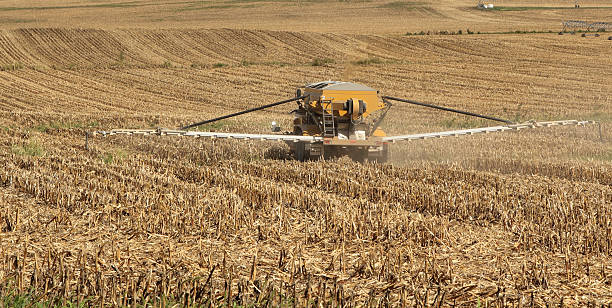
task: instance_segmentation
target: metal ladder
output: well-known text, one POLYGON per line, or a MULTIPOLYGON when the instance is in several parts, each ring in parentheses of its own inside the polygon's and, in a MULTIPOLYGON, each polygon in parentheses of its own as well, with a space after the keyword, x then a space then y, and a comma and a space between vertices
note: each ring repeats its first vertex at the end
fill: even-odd
POLYGON ((333 112, 333 106, 331 101, 329 101, 323 109, 322 115, 323 129, 323 137, 334 137, 335 135, 335 124, 333 112))

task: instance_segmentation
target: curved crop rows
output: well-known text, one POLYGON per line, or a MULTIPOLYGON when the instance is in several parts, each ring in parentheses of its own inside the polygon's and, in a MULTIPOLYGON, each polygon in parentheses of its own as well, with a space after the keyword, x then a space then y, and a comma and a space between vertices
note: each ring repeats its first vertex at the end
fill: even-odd
MULTIPOLYGON (((60 298, 85 305, 181 305, 334 306, 505 306, 609 305, 612 276, 612 159, 610 57, 600 57, 611 48, 607 41, 544 34, 516 35, 397 36, 227 29, 89 29, 31 28, 0 31, 0 248, 0 297, 26 293, 45 302, 60 298), (381 94, 408 98, 519 121, 568 119, 597 120, 602 126, 552 128, 391 144, 392 164, 358 164, 346 159, 302 163, 292 160, 285 144, 171 137, 90 137, 85 150, 85 132, 118 128, 169 128, 293 97, 296 86, 327 79, 356 81, 380 90, 381 94)), ((489 122, 396 103, 381 126, 390 135, 495 125, 489 122)), ((271 120, 291 131, 290 104, 204 126, 200 129, 241 132, 268 132, 271 120)), ((414 14, 430 14, 418 8, 414 14)))
MULTIPOLYGON (((45 28, 26 28, 28 29, 5 30, 0 33, 0 43, 3 48, 0 54, 0 63, 7 64, 18 62, 28 66, 84 67, 141 67, 162 66, 167 62, 176 65, 190 66, 191 64, 240 63, 244 61, 257 63, 278 62, 305 64, 319 58, 323 59, 350 60, 376 57, 389 60, 436 60, 451 61, 468 59, 472 62, 503 61, 515 56, 528 62, 544 61, 555 66, 563 65, 568 56, 572 56, 572 61, 583 60, 583 65, 594 68, 599 64, 589 60, 592 56, 601 55, 608 48, 604 39, 596 42, 578 41, 570 37, 559 37, 548 34, 535 35, 538 39, 522 36, 502 36, 498 35, 480 36, 413 37, 409 36, 347 35, 305 32, 218 29, 204 30, 112 30, 45 28), (521 50, 516 54, 506 52, 507 48, 521 50)), ((597 62, 608 60, 600 57, 597 62)))

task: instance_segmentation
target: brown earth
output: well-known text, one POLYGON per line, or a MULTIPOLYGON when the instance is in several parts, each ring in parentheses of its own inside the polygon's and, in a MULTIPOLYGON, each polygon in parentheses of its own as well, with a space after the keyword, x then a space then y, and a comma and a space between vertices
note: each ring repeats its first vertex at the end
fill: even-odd
POLYGON ((489 2, 505 10, 477 10, 475 0, 409 1, 367 0, 332 1, 314 0, 235 0, 207 1, 165 0, 108 1, 100 0, 93 1, 75 0, 70 1, 50 0, 43 3, 19 0, 8 0, 1 3, 0 18, 3 28, 48 27, 62 28, 66 27, 115 29, 120 28, 145 28, 149 29, 172 28, 185 29, 220 28, 299 31, 372 34, 403 34, 407 32, 432 31, 444 30, 449 31, 466 30, 499 32, 503 31, 562 30, 561 22, 565 20, 579 20, 611 22, 612 1, 580 0, 581 9, 574 9, 574 1, 498 0, 489 2))

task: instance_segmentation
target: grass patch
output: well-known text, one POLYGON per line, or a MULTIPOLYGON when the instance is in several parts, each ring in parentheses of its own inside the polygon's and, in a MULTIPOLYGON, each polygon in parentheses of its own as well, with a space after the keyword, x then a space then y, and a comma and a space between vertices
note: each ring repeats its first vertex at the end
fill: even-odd
POLYGON ((113 151, 106 152, 100 156, 100 159, 106 164, 111 164, 115 162, 119 162, 126 158, 128 153, 120 149, 117 149, 113 151))
POLYGON ((75 308, 90 307, 94 304, 89 302, 90 300, 86 298, 80 301, 80 303, 74 302, 70 300, 64 299, 42 300, 38 297, 31 294, 16 294, 12 293, 7 295, 6 295, 0 299, 0 307, 13 307, 17 308, 34 307, 61 308, 68 307, 75 308))
POLYGON ((120 51, 116 64, 116 66, 122 67, 125 66, 126 62, 125 60, 126 60, 124 51, 120 51))
POLYGON ((51 122, 37 125, 33 127, 34 130, 40 132, 44 133, 52 130, 63 129, 86 128, 95 128, 100 125, 98 121, 92 121, 87 123, 75 122, 51 122))
POLYGON ((579 119, 583 118, 586 120, 590 120, 594 121, 612 123, 612 114, 608 112, 593 112, 580 116, 575 116, 575 118, 579 119))
POLYGON ((541 7, 533 6, 535 7, 525 6, 510 7, 508 6, 495 6, 494 8, 488 9, 486 10, 503 11, 518 11, 541 10, 554 10, 577 9, 611 9, 612 7, 607 6, 589 7, 584 7, 576 8, 572 6, 562 7, 541 7))
POLYGON ((199 131, 213 131, 220 130, 220 129, 229 125, 229 122, 224 120, 219 120, 221 121, 218 121, 203 125, 197 127, 196 129, 199 131))
POLYGON ((227 66, 227 64, 223 63, 215 63, 214 65, 213 63, 213 68, 221 68, 227 66))
POLYGON ((311 62, 311 66, 324 66, 335 63, 335 60, 334 60, 330 58, 316 58, 311 62))
MULTIPOLYGON (((76 301, 70 296, 66 298, 57 297, 50 299, 43 299, 32 291, 29 293, 20 294, 14 292, 4 295, 0 298, 0 307, 5 307, 24 308, 28 307, 43 308, 79 308, 94 307, 99 304, 97 300, 86 298, 76 301)), ((153 294, 153 299, 149 298, 145 301, 141 299, 131 303, 132 307, 178 307, 184 307, 184 300, 175 298, 171 296, 166 296, 159 294, 153 294)), ((282 302, 282 307, 289 307, 294 306, 294 299, 284 296, 279 296, 278 292, 272 291, 265 300, 264 303, 270 303, 273 298, 280 298, 282 302)), ((247 303, 246 305, 232 300, 228 307, 259 307, 262 303, 247 303)), ((197 304, 189 300, 189 304, 194 307, 206 307, 210 306, 201 303, 197 304)), ((122 294, 123 297, 127 297, 127 294, 122 294)), ((210 303, 210 300, 206 300, 205 303, 210 303)), ((225 305, 221 305, 218 307, 225 307, 225 305)), ((101 306, 109 306, 110 304, 101 306)))
POLYGON ((241 66, 246 66, 244 67, 256 64, 255 62, 247 60, 242 60, 241 62, 241 66))
POLYGON ((391 2, 383 4, 378 6, 378 8, 397 9, 414 9, 420 7, 421 7, 427 3, 423 2, 405 1, 404 1, 394 1, 396 2, 391 2))
POLYGON ((603 111, 593 111, 588 113, 578 114, 566 114, 554 115, 553 118, 565 119, 586 120, 599 122, 604 123, 612 123, 612 113, 607 112, 603 111))
POLYGON ((236 6, 230 5, 216 5, 200 6, 204 3, 199 3, 201 5, 196 4, 189 5, 189 6, 177 9, 175 12, 180 12, 195 11, 199 10, 218 9, 223 9, 232 8, 236 6))
POLYGON ((351 62, 356 65, 360 65, 364 66, 378 64, 383 64, 384 62, 384 61, 378 58, 374 57, 373 58, 369 58, 363 59, 357 61, 351 62))
POLYGON ((24 66, 23 64, 19 62, 14 62, 16 63, 6 64, 0 66, 0 71, 13 71, 20 70, 24 68, 24 66))
POLYGON ((173 65, 170 61, 166 61, 160 66, 163 68, 172 68, 173 66, 173 65))
POLYGON ((277 61, 270 61, 272 62, 267 62, 261 63, 261 64, 269 66, 278 66, 282 67, 290 65, 289 63, 277 61))
POLYGON ((570 155, 569 158, 574 158, 579 160, 592 162, 593 161, 612 162, 612 151, 608 152, 593 154, 588 154, 574 155, 570 155))
POLYGON ((43 156, 45 153, 44 148, 37 142, 33 140, 29 142, 21 145, 13 145, 12 148, 12 152, 15 154, 19 155, 36 157, 43 156))
POLYGON ((482 127, 486 126, 490 126, 488 121, 480 119, 467 119, 453 118, 448 119, 440 120, 439 125, 447 129, 462 129, 482 127))

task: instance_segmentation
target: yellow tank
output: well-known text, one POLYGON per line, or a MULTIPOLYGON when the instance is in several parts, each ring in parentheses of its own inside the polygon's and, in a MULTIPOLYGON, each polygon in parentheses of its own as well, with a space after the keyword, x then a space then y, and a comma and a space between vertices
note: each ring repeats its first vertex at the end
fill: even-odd
POLYGON ((331 112, 333 108, 334 116, 342 118, 346 118, 351 117, 353 121, 362 118, 366 118, 371 114, 386 107, 385 104, 379 99, 377 90, 371 88, 363 85, 349 82, 330 81, 326 81, 308 85, 304 87, 303 95, 309 95, 305 102, 313 110, 320 114, 324 111, 331 112))
POLYGON ((336 81, 325 81, 307 85, 303 88, 297 90, 297 97, 307 96, 299 102, 299 108, 295 110, 294 129, 293 134, 324 137, 324 141, 319 144, 309 144, 299 143, 290 145, 300 160, 325 156, 335 156, 348 155, 357 160, 370 159, 385 161, 387 157, 387 145, 381 140, 386 134, 378 126, 390 106, 379 98, 377 90, 357 83, 336 81))

